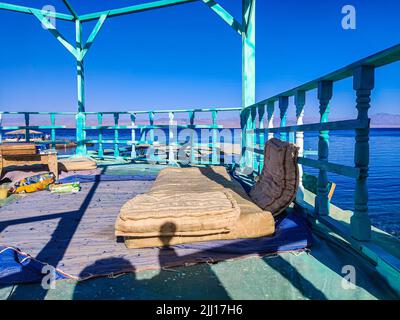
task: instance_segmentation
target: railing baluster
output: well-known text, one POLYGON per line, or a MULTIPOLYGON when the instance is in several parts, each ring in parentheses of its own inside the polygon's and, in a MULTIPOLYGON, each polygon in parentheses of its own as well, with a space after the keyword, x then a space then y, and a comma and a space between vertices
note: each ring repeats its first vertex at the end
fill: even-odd
POLYGON ((75 117, 76 117, 76 138, 77 142, 76 155, 79 156, 86 156, 87 151, 86 150, 86 142, 85 144, 86 136, 86 128, 85 130, 86 124, 86 117, 85 113, 81 112, 78 112, 75 117))
POLYGON ((149 149, 150 161, 153 161, 154 159, 154 129, 151 127, 154 126, 154 111, 153 113, 152 111, 148 113, 149 119, 150 128, 148 136, 149 138, 149 149))
MULTIPOLYGON (((191 129, 191 133, 190 137, 191 141, 190 150, 190 162, 191 164, 195 164, 196 159, 195 154, 195 144, 197 144, 197 140, 195 143, 194 139, 197 134, 195 131, 196 129, 193 127, 191 129)), ((195 119, 195 113, 194 111, 190 111, 189 114, 189 122, 191 126, 195 126, 194 125, 195 119)))
MULTIPOLYGON (((56 141, 55 143, 56 137, 55 128, 51 128, 51 135, 50 135, 52 144, 51 142, 52 149, 56 149, 56 141)), ((55 126, 55 115, 54 113, 50 113, 50 120, 51 126, 55 126)))
MULTIPOLYGON (((274 124, 273 123, 274 119, 274 115, 275 103, 274 101, 269 101, 267 104, 268 123, 268 127, 269 129, 274 128, 274 124)), ((268 132, 268 140, 272 139, 274 137, 274 133, 270 132, 269 134, 268 132)))
MULTIPOLYGON (((118 158, 119 156, 120 158, 119 146, 118 142, 119 138, 119 131, 118 129, 114 129, 114 157, 118 158)), ((118 113, 114 113, 114 126, 118 126, 119 122, 119 115, 118 113)))
MULTIPOLYGON (((30 126, 30 115, 29 113, 25 113, 24 115, 25 119, 25 126, 28 127, 30 126)), ((30 141, 30 139, 29 128, 26 128, 25 131, 25 142, 29 143, 30 141)))
MULTIPOLYGON (((220 160, 218 156, 218 152, 219 153, 217 144, 218 142, 218 130, 213 128, 212 131, 212 161, 211 159, 213 165, 219 164, 220 160)), ((212 126, 217 126, 217 112, 218 111, 214 110, 212 112, 212 126)))
MULTIPOLYGON (((101 158, 105 157, 104 156, 103 139, 103 129, 100 128, 99 130, 98 137, 98 156, 101 158)), ((98 126, 102 126, 103 124, 103 114, 101 113, 99 113, 97 114, 98 126)))
MULTIPOLYGON (((355 194, 355 204, 354 213, 351 219, 351 231, 354 238, 361 241, 368 241, 371 237, 371 222, 368 213, 368 193, 367 180, 369 168, 369 128, 365 129, 356 129, 355 160, 355 164, 356 168, 360 169, 360 175, 356 181, 355 194)), ((357 100, 358 120, 368 120, 368 111, 370 107, 371 93, 374 87, 374 68, 370 66, 363 66, 358 68, 354 72, 354 81, 353 86, 357 96, 357 100)))
MULTIPOLYGON (((328 183, 329 183, 327 174, 327 170, 320 170, 319 173, 318 180, 317 195, 315 203, 315 210, 317 215, 324 216, 329 215, 330 201, 328 197, 329 192, 328 183)), ((318 85, 318 98, 320 102, 320 123, 328 122, 328 117, 330 110, 329 103, 332 97, 333 93, 333 81, 320 81, 318 85)), ((318 161, 328 161, 329 151, 329 131, 320 131, 319 135, 318 154, 318 161)))
MULTIPOLYGON (((297 91, 295 97, 296 115, 297 121, 297 125, 303 125, 304 110, 306 95, 305 91, 297 91)), ((304 157, 304 132, 300 131, 296 131, 295 138, 296 136, 295 142, 299 149, 299 157, 304 157)), ((303 166, 299 163, 299 190, 298 195, 302 200, 304 195, 303 182, 303 166)))
MULTIPOLYGON (((265 115, 265 104, 260 104, 259 106, 258 104, 258 108, 259 130, 263 130, 265 126, 264 127, 265 115)), ((264 149, 265 141, 265 131, 260 131, 259 135, 258 136, 258 149, 262 150, 264 149)), ((261 174, 262 168, 263 170, 264 158, 264 153, 262 152, 263 153, 259 153, 256 161, 258 162, 258 173, 261 174)))
POLYGON ((135 130, 136 122, 136 114, 132 113, 133 114, 130 114, 132 130, 131 128, 131 139, 132 145, 131 154, 131 158, 134 159, 137 157, 136 150, 136 134, 135 130))
MULTIPOLYGON (((279 99, 280 119, 280 127, 285 127, 286 125, 287 117, 287 113, 289 102, 289 97, 285 96, 280 96, 279 99)), ((280 137, 282 141, 287 141, 287 133, 283 132, 281 132, 280 137)))
POLYGON ((169 162, 170 164, 174 164, 175 163, 174 150, 175 141, 174 132, 174 124, 175 126, 174 119, 174 112, 169 112, 169 133, 168 137, 169 153, 169 162))

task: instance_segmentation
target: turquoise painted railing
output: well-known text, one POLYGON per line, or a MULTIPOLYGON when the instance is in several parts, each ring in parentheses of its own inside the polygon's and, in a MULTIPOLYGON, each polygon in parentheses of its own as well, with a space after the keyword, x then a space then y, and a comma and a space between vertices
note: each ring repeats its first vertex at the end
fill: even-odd
POLYGON ((371 224, 368 212, 368 194, 367 181, 369 166, 369 136, 370 120, 368 114, 374 82, 375 69, 394 62, 400 60, 400 45, 391 48, 361 60, 329 74, 259 102, 244 109, 241 115, 246 145, 242 147, 242 154, 245 160, 245 166, 258 173, 262 168, 262 151, 264 142, 275 134, 280 134, 280 140, 295 140, 300 149, 299 162, 301 166, 311 167, 319 170, 317 194, 315 201, 315 213, 317 217, 329 216, 330 202, 328 195, 328 172, 350 177, 356 180, 354 199, 354 213, 351 219, 351 234, 353 238, 362 241, 368 241, 371 237, 371 224), (357 119, 330 122, 328 118, 330 111, 329 103, 332 98, 334 82, 353 77, 353 85, 357 98, 355 104, 358 114, 357 119), (339 130, 355 130, 355 147, 354 166, 348 166, 329 162, 329 132, 339 130), (303 124, 304 110, 306 103, 306 93, 316 88, 319 102, 320 123, 308 124, 303 124), (318 155, 318 161, 304 157, 303 132, 319 132, 318 155), (296 110, 297 124, 292 126, 286 126, 289 101, 293 96, 296 110), (276 103, 278 104, 280 119, 280 127, 273 128, 274 111, 276 103), (266 113, 268 126, 264 129, 264 122, 266 113), (258 128, 256 122, 258 113, 258 128))

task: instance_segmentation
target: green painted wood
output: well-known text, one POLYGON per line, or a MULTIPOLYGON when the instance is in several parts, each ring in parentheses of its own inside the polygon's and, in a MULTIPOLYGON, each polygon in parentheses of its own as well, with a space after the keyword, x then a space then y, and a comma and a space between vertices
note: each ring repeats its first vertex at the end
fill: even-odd
POLYGON ((86 116, 83 112, 78 112, 76 115, 76 144, 77 142, 76 155, 79 156, 86 156, 87 152, 86 143, 85 145, 86 136, 86 132, 85 128, 86 122, 86 116))
MULTIPOLYGON (((98 155, 101 159, 104 155, 103 138, 103 129, 99 129, 98 138, 98 155)), ((103 115, 102 113, 98 113, 97 115, 98 125, 101 126, 102 126, 103 120, 103 115)))
POLYGON ((360 175, 360 170, 357 168, 352 167, 344 165, 332 163, 327 161, 323 161, 311 159, 309 158, 299 157, 298 159, 298 163, 305 166, 314 168, 344 176, 357 179, 360 175))
POLYGON ((24 115, 25 125, 25 136, 26 142, 30 143, 30 136, 29 129, 28 129, 30 125, 30 114, 26 114, 24 115))
POLYGON ((54 127, 55 126, 56 116, 54 113, 51 113, 50 116, 50 122, 52 127, 51 130, 51 139, 52 143, 51 145, 54 150, 56 147, 56 131, 54 127))
POLYGON ((56 28, 42 13, 41 10, 37 10, 31 9, 31 12, 46 28, 66 49, 75 57, 77 57, 77 51, 66 39, 56 28))
POLYGON ((49 125, 44 125, 42 126, 5 126, 1 127, 3 131, 4 130, 18 130, 22 129, 29 130, 34 130, 51 129, 62 129, 67 127, 65 126, 61 126, 57 125, 53 126, 49 125))
MULTIPOLYGON (((351 219, 351 231, 354 238, 360 241, 369 241, 371 237, 371 222, 368 215, 368 192, 367 181, 369 166, 369 128, 364 128, 362 129, 356 129, 355 158, 355 166, 359 169, 361 174, 356 181, 355 194, 354 198, 355 200, 354 214, 351 219)), ((368 117, 368 111, 370 107, 371 96, 371 92, 374 87, 374 67, 368 66, 362 66, 354 70, 353 86, 357 96, 357 103, 356 107, 358 112, 358 119, 362 121, 367 121, 368 117)))
MULTIPOLYGON (((304 109, 306 101, 306 91, 298 91, 295 96, 294 102, 296 107, 296 120, 297 118, 296 125, 301 127, 303 124, 304 113, 304 109)), ((299 149, 299 158, 304 156, 304 131, 295 131, 295 142, 299 149)), ((296 196, 296 199, 304 199, 303 174, 303 168, 301 164, 298 165, 299 171, 299 189, 296 196)))
MULTIPOLYGON (((0 10, 4 10, 22 13, 28 14, 32 14, 34 12, 40 12, 41 10, 39 9, 23 6, 0 2, 0 10)), ((50 12, 46 13, 49 17, 67 21, 73 21, 75 17, 71 15, 58 12, 50 12)))
POLYGON ((136 150, 135 139, 136 141, 136 133, 134 128, 136 123, 136 115, 137 114, 134 113, 130 114, 131 124, 132 127, 131 134, 132 149, 131 152, 131 158, 134 159, 137 157, 136 150))
MULTIPOLYGON (((114 157, 118 158, 120 156, 119 147, 118 140, 119 142, 119 131, 120 130, 116 129, 114 131, 114 157)), ((119 120, 119 115, 118 113, 114 113, 114 125, 117 126, 118 126, 119 120)))
POLYGON ((312 132, 324 130, 334 131, 338 131, 360 129, 364 129, 369 127, 370 119, 364 120, 355 119, 353 120, 345 120, 335 121, 323 123, 307 124, 275 128, 267 129, 269 128, 261 129, 255 129, 254 131, 258 133, 262 132, 270 133, 293 132, 299 132, 301 129, 301 132, 312 132))
POLYGON ((101 15, 97 23, 93 29, 87 40, 83 49, 81 53, 81 60, 83 60, 88 52, 98 34, 103 25, 105 21, 108 16, 108 13, 104 13, 106 14, 101 15))
MULTIPOLYGON (((289 97, 285 96, 283 96, 279 98, 279 102, 280 118, 280 126, 281 128, 286 127, 287 118, 287 114, 289 103, 289 97)), ((283 141, 288 141, 286 132, 281 131, 280 138, 283 141)))
MULTIPOLYGON (((195 163, 196 165, 195 149, 195 145, 198 141, 197 140, 197 135, 194 129, 191 130, 190 141, 190 163, 194 165, 195 163), (196 142, 195 140, 196 137, 196 142)), ((189 114, 189 122, 191 126, 194 126, 195 118, 195 113, 194 111, 190 111, 189 114)))
MULTIPOLYGON (((265 131, 263 131, 265 124, 264 126, 266 111, 266 107, 263 103, 258 106, 258 120, 259 124, 258 127, 260 131, 258 135, 257 134, 256 137, 258 136, 258 143, 256 141, 256 145, 258 144, 258 145, 260 149, 264 149, 265 143, 265 131)), ((258 170, 258 173, 261 174, 263 168, 264 160, 264 155, 263 153, 257 157, 256 160, 257 161, 256 166, 258 170)))
POLYGON ((76 21, 76 46, 77 54, 76 58, 77 66, 77 85, 78 107, 78 112, 83 113, 81 112, 85 112, 85 102, 84 69, 84 62, 82 54, 82 25, 81 21, 77 20, 76 21))
POLYGON ((84 22, 98 19, 99 17, 109 11, 109 17, 113 17, 123 15, 136 13, 145 11, 155 9, 171 6, 188 3, 197 1, 199 0, 161 0, 159 1, 149 2, 135 5, 118 9, 114 9, 107 11, 93 13, 81 15, 79 17, 80 20, 84 22))
POLYGON ((275 102, 273 101, 269 101, 267 104, 267 109, 268 129, 267 133, 268 131, 268 140, 272 139, 274 136, 274 135, 270 130, 273 129, 274 125, 273 123, 274 117, 275 102))
POLYGON ((227 11, 219 4, 215 1, 213 0, 202 0, 205 4, 219 16, 230 26, 237 32, 241 35, 242 33, 242 25, 227 11))
MULTIPOLYGON (((212 160, 211 158, 212 164, 216 165, 220 163, 219 151, 218 146, 218 130, 216 129, 212 129, 212 160)), ((212 124, 213 126, 217 126, 217 111, 213 110, 215 111, 212 111, 212 124)))
POLYGON ((169 114, 169 128, 168 132, 169 144, 169 148, 168 155, 169 159, 168 160, 169 164, 174 164, 176 163, 173 146, 177 144, 175 134, 176 136, 177 130, 173 128, 176 126, 174 119, 174 114, 175 113, 171 112, 169 114))
POLYGON ((69 11, 73 16, 75 20, 78 19, 79 19, 79 17, 77 13, 72 6, 68 0, 63 0, 63 2, 69 11))
MULTIPOLYGON (((318 178, 318 191, 316 199, 316 212, 318 216, 323 216, 329 215, 330 201, 328 196, 329 192, 329 182, 326 170, 320 168, 318 178)), ((330 110, 329 103, 332 97, 333 93, 333 85, 332 81, 320 81, 318 89, 318 97, 320 104, 320 122, 323 123, 328 122, 328 117, 330 110)), ((318 156, 318 160, 322 162, 327 162, 329 154, 329 130, 324 130, 319 132, 318 156)))
MULTIPOLYGON (((255 0, 242 0, 242 30, 243 28, 242 37, 242 108, 245 108, 254 104, 255 102, 255 25, 255 12, 254 8, 255 4, 255 0)), ((247 137, 246 129, 252 129, 251 111, 249 112, 243 113, 244 118, 242 119, 247 121, 246 126, 242 132, 242 150, 243 150, 241 163, 240 165, 243 170, 251 170, 253 166, 252 153, 246 151, 249 143, 251 144, 251 137, 247 137)))

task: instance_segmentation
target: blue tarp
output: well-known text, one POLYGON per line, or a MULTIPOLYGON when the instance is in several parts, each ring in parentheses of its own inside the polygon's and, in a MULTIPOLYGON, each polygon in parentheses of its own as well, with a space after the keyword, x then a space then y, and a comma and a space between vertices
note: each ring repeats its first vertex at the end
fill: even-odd
POLYGON ((144 175, 75 175, 60 179, 59 182, 62 183, 71 183, 75 182, 86 183, 90 182, 109 181, 153 181, 156 179, 157 175, 153 175, 148 174, 144 175))
MULTIPOLYGON (((40 283, 43 277, 47 275, 50 270, 44 269, 46 264, 38 261, 29 256, 29 255, 22 252, 16 248, 0 246, 0 285, 8 285, 26 283, 40 283)), ((54 270, 54 280, 66 279, 68 277, 58 270, 54 270)))

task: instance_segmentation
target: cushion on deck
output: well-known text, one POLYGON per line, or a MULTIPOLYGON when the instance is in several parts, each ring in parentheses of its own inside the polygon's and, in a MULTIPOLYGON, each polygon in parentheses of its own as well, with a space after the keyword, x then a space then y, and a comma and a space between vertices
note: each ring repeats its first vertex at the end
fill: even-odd
MULTIPOLYGON (((160 172, 153 186, 148 194, 157 196, 166 195, 174 195, 180 198, 186 197, 187 194, 206 194, 212 192, 228 192, 236 202, 240 209, 240 215, 235 225, 232 227, 230 232, 223 232, 201 235, 195 232, 179 235, 175 232, 175 236, 167 235, 162 235, 151 237, 125 236, 125 243, 128 248, 139 248, 188 243, 215 240, 227 240, 253 238, 257 238, 274 234, 275 228, 275 222, 272 214, 259 208, 250 198, 240 184, 230 176, 224 167, 193 168, 166 168, 160 172)), ((121 214, 116 223, 116 234, 124 237, 124 233, 121 229, 127 223, 122 219, 121 214)), ((205 207, 197 203, 197 207, 200 211, 204 211, 205 207)))
POLYGON ((264 164, 262 172, 257 182, 250 192, 251 199, 261 208, 271 212, 276 216, 283 212, 292 202, 295 198, 299 183, 299 174, 297 162, 298 152, 298 148, 293 144, 273 138, 267 142, 264 151, 264 164))
POLYGON ((222 190, 200 193, 191 193, 189 192, 181 194, 175 193, 170 194, 162 193, 152 193, 140 195, 129 201, 123 206, 116 224, 116 235, 144 237, 183 235, 204 235, 228 232, 233 228, 239 218, 240 210, 237 203, 228 191, 222 190))

